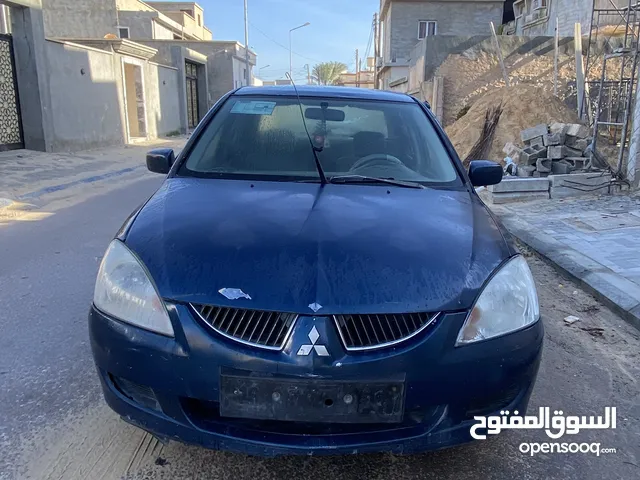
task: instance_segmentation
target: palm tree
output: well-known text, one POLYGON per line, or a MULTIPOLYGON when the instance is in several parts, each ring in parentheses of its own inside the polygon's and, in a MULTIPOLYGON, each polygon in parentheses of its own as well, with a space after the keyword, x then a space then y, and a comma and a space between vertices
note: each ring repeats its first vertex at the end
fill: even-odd
POLYGON ((341 62, 331 61, 333 62, 324 62, 314 66, 312 76, 317 83, 321 85, 334 85, 337 81, 342 73, 348 70, 348 66, 341 62))

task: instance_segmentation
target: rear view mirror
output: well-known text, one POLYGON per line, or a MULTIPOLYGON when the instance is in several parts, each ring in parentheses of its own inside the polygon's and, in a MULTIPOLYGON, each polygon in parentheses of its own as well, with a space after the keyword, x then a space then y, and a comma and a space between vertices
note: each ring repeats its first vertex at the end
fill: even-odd
POLYGON ((501 182, 503 175, 503 169, 498 163, 485 160, 475 160, 470 162, 468 174, 473 186, 485 186, 497 184, 501 182))
POLYGON ((341 122, 345 120, 345 115, 344 111, 336 109, 327 109, 310 107, 305 110, 305 118, 313 120, 323 120, 330 121, 341 122))
POLYGON ((146 160, 148 170, 155 173, 168 174, 175 160, 175 155, 173 149, 167 148, 153 149, 147 153, 146 160))

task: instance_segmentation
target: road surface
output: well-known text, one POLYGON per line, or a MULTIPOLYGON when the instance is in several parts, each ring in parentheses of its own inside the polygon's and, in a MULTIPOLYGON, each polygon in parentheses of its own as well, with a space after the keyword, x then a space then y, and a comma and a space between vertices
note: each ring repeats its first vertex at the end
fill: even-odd
POLYGON ((520 443, 552 441, 540 430, 511 431, 492 439, 449 450, 412 456, 382 454, 344 457, 290 457, 267 459, 210 451, 175 443, 163 445, 154 438, 122 422, 102 401, 89 347, 86 319, 99 260, 109 241, 128 213, 152 193, 162 179, 137 175, 67 193, 52 203, 41 202, 36 210, 24 216, 0 222, 0 480, 9 479, 199 479, 286 479, 290 478, 375 479, 529 479, 550 478, 567 479, 640 478, 640 335, 621 319, 535 257, 528 255, 538 286, 546 330, 543 360, 531 407, 547 406, 575 415, 602 415, 606 406, 618 407, 616 430, 589 430, 559 441, 600 443, 602 448, 616 448, 616 453, 599 455, 547 453, 530 456, 519 452, 520 443), (576 315, 581 319, 570 326, 564 323, 566 315, 576 315))

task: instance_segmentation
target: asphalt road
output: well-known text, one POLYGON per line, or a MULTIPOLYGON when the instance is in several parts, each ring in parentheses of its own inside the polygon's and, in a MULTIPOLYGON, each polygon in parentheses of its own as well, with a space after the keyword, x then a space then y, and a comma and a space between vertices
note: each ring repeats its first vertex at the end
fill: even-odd
POLYGON ((0 478, 63 479, 273 479, 302 478, 363 479, 533 479, 546 478, 569 479, 640 478, 640 335, 621 319, 535 257, 528 256, 538 284, 546 331, 546 342, 541 369, 530 407, 547 406, 575 415, 602 415, 606 406, 617 406, 618 418, 616 430, 589 430, 559 441, 600 443, 602 448, 616 448, 616 453, 599 455, 550 453, 531 456, 519 452, 521 442, 551 442, 541 430, 520 430, 458 448, 414 456, 372 455, 341 457, 290 457, 266 459, 209 451, 176 443, 160 444, 152 437, 124 423, 103 404, 88 344, 86 317, 101 254, 127 214, 158 187, 160 180, 146 176, 140 179, 119 180, 67 196, 70 200, 58 204, 42 202, 37 213, 0 224, 0 478), (581 319, 569 327, 562 319, 571 313, 581 319))

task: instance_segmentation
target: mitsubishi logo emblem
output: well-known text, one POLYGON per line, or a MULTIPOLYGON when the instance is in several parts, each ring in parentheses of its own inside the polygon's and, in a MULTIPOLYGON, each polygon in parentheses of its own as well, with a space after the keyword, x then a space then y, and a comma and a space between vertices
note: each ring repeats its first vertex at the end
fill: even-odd
POLYGON ((329 356, 329 352, 325 346, 321 344, 317 344, 318 340, 320 336, 315 326, 314 325, 308 335, 311 344, 303 344, 300 348, 297 353, 298 356, 309 356, 313 348, 318 356, 329 356))

